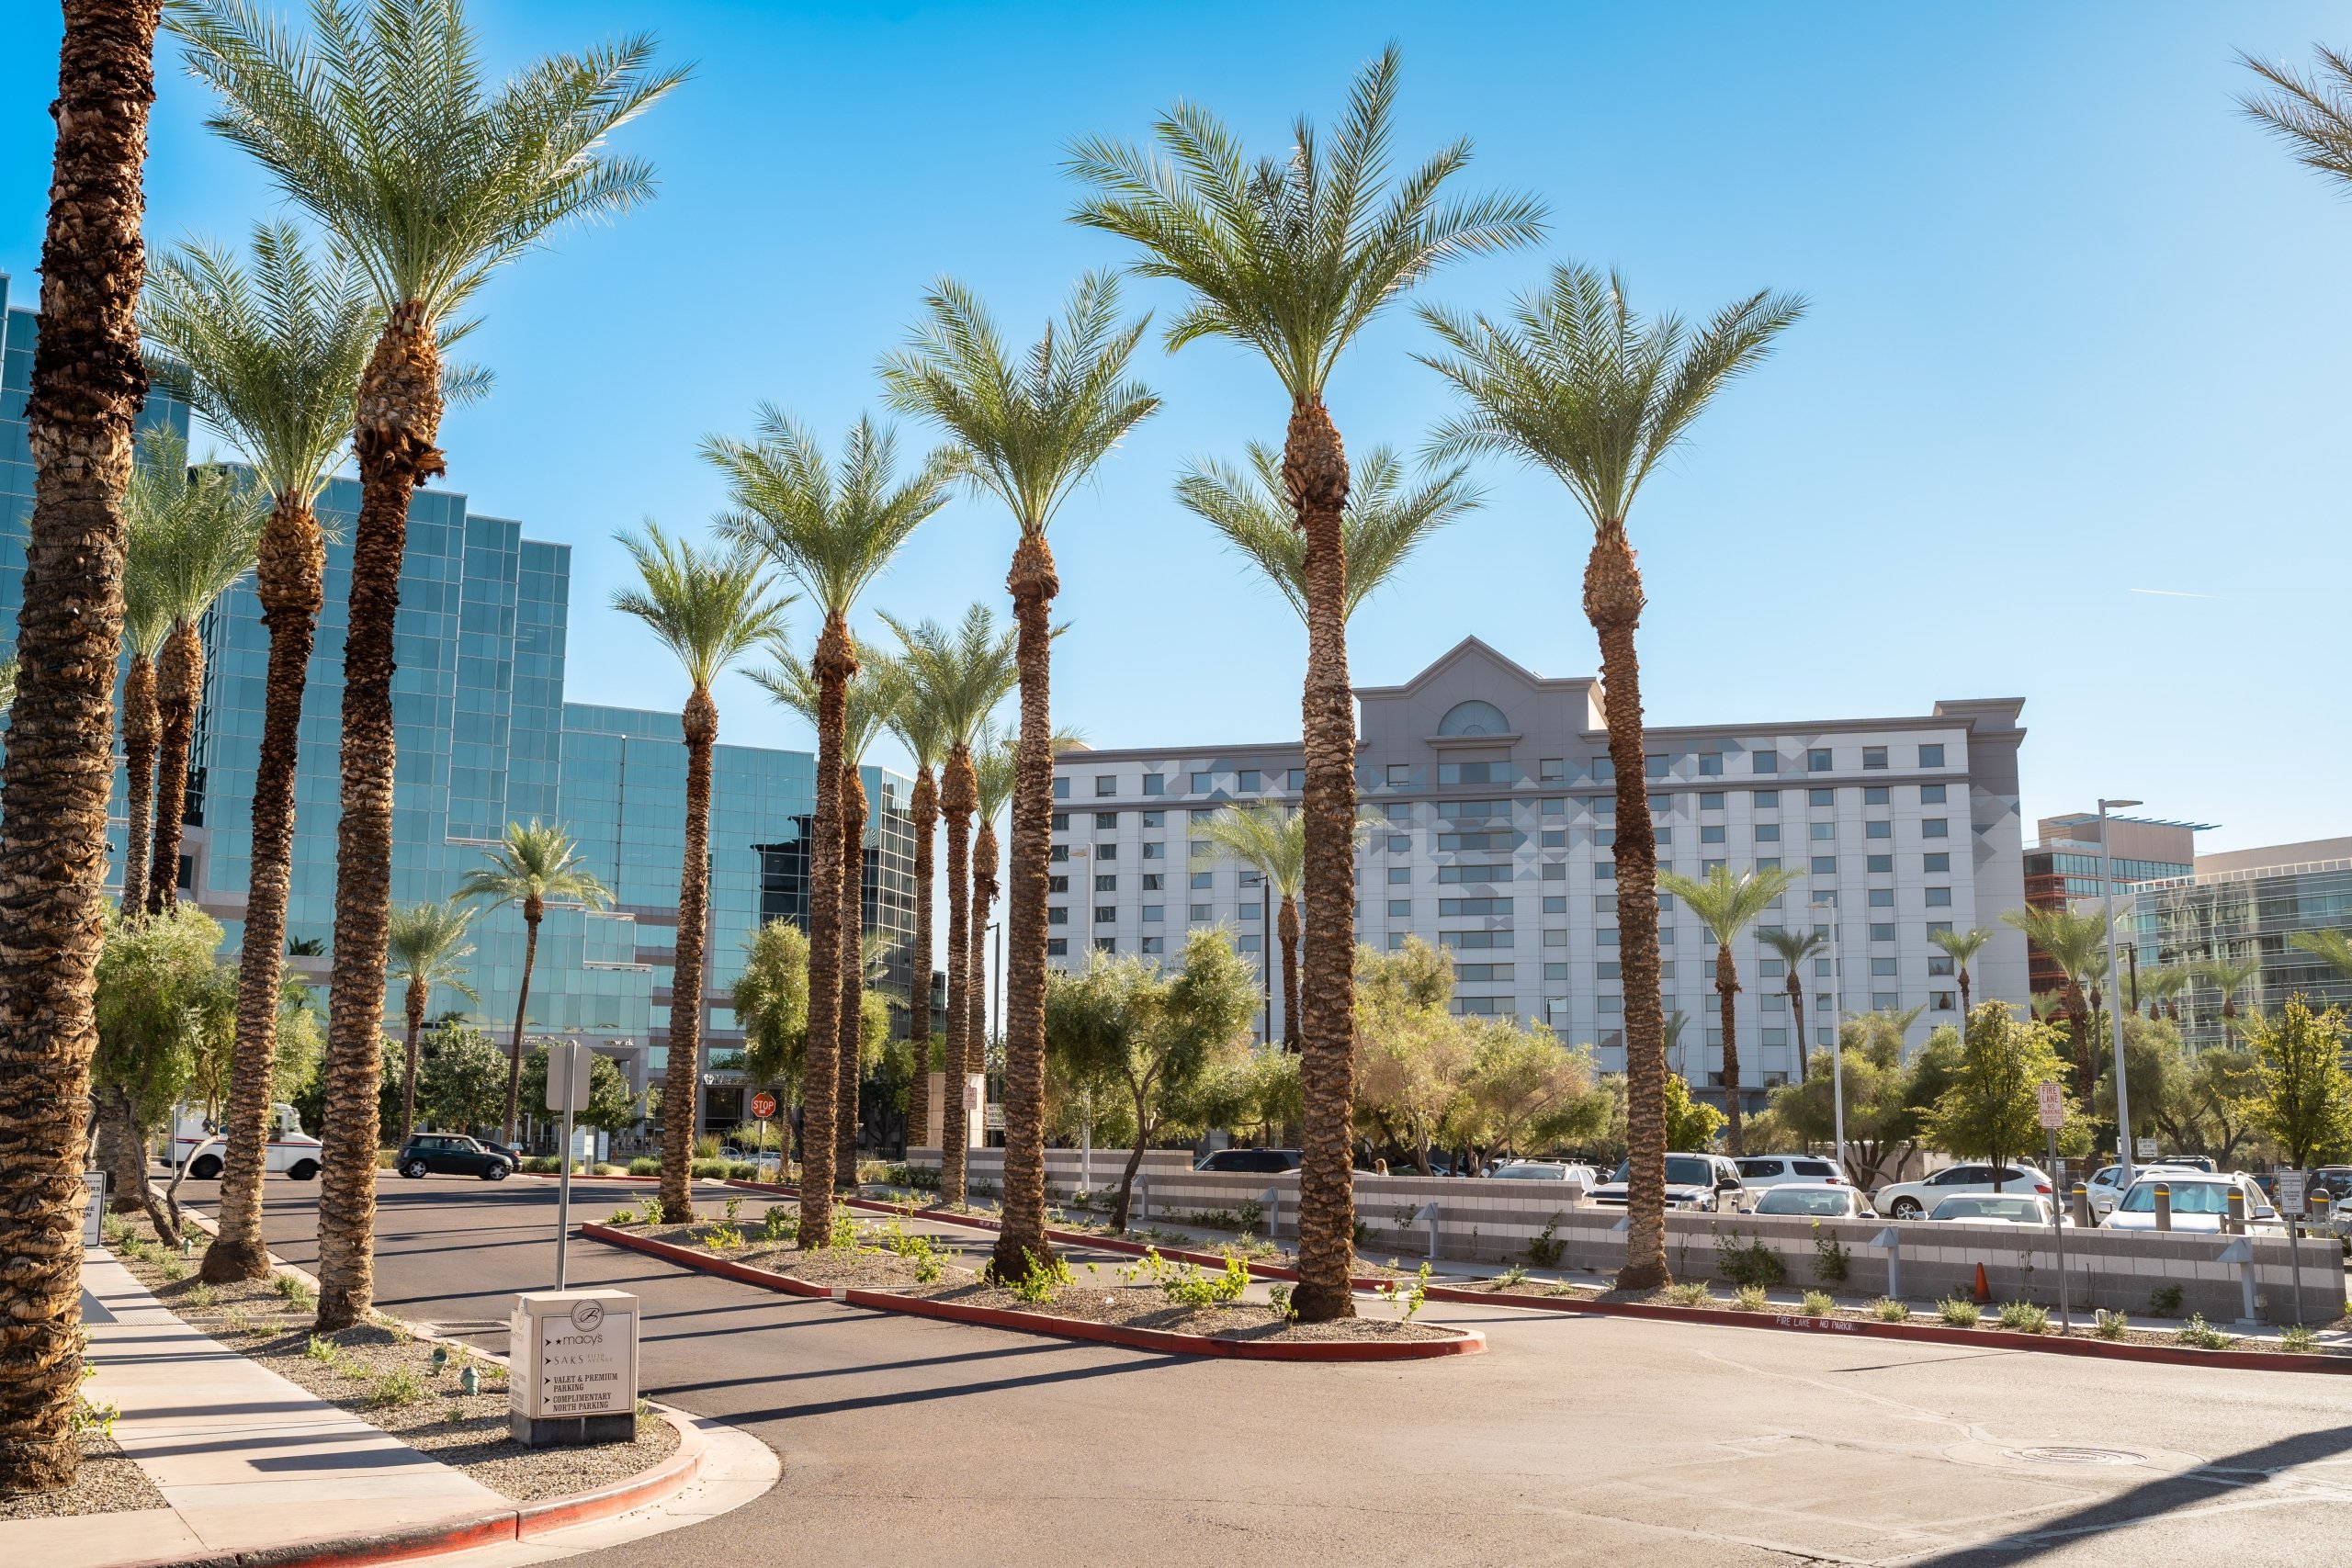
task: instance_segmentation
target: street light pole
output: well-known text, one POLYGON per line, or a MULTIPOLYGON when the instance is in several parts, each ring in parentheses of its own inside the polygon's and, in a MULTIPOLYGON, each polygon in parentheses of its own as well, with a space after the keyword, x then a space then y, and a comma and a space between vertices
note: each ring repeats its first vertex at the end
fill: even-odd
POLYGON ((2100 834, 2101 883, 2106 931, 2105 934, 2117 1100, 2119 1156, 2121 1185, 2128 1190, 2133 1176, 2131 1122, 2128 1107, 2124 1037, 2115 931, 2112 863, 2109 811, 2140 806, 2142 801, 2101 798, 2098 803, 2100 834))
POLYGON ((1845 1148, 1842 1079, 1842 964, 1839 954, 1836 892, 1826 904, 1815 898, 1807 907, 1830 910, 1828 930, 1833 984, 1833 1004, 1831 1022, 1833 1065, 1833 1103, 1837 1164, 1840 1176, 1850 1175, 1845 1165, 1845 1148))

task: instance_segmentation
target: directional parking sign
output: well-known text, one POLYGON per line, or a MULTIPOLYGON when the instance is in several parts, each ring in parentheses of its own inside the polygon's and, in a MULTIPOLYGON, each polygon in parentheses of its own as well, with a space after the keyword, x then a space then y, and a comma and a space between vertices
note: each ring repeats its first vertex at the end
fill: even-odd
POLYGON ((2040 1124, 2044 1130, 2054 1131, 2063 1126, 2064 1117, 2062 1089, 2055 1081, 2044 1081, 2038 1086, 2040 1118, 2040 1124))

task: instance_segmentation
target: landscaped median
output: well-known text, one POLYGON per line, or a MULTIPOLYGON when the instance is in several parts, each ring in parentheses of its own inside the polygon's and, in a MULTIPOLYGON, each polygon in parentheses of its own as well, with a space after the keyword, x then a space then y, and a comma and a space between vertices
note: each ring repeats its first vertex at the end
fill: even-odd
POLYGON ((1212 1269, 1145 1252, 1133 1266, 1110 1269, 1058 1264, 1016 1291, 989 1283, 962 1261, 962 1252, 898 1224, 859 1227, 845 1214, 826 1244, 803 1249, 790 1208, 778 1203, 757 1224, 726 1220, 652 1228, 632 1223, 583 1224, 582 1235, 736 1280, 786 1293, 944 1320, 1165 1352, 1258 1360, 1308 1361, 1394 1361, 1475 1353, 1486 1348, 1483 1334, 1411 1321, 1419 1298, 1400 1292, 1406 1317, 1362 1317, 1305 1325, 1291 1319, 1283 1293, 1269 1301, 1246 1299, 1251 1277, 1246 1268, 1221 1260, 1212 1269))

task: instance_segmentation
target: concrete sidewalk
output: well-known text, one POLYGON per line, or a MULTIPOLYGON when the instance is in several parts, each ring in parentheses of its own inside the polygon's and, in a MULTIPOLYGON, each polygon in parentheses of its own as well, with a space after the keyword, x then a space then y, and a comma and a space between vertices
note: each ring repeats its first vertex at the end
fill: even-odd
POLYGON ((319 1538, 363 1535, 513 1505, 509 1500, 201 1334, 164 1307, 104 1249, 90 1248, 84 1260, 85 1317, 97 1374, 86 1387, 90 1399, 119 1408, 113 1435, 170 1505, 161 1509, 0 1522, 0 1562, 74 1568, 246 1551, 319 1538))

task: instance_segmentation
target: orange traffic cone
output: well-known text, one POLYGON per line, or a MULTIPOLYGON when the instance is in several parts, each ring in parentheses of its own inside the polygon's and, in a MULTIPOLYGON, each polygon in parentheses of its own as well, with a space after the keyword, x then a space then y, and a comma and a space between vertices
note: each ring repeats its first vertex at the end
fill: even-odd
POLYGON ((1984 1266, 1980 1261, 1975 1267, 1973 1299, 1979 1304, 1988 1303, 1990 1300, 1990 1293, 1984 1266))

